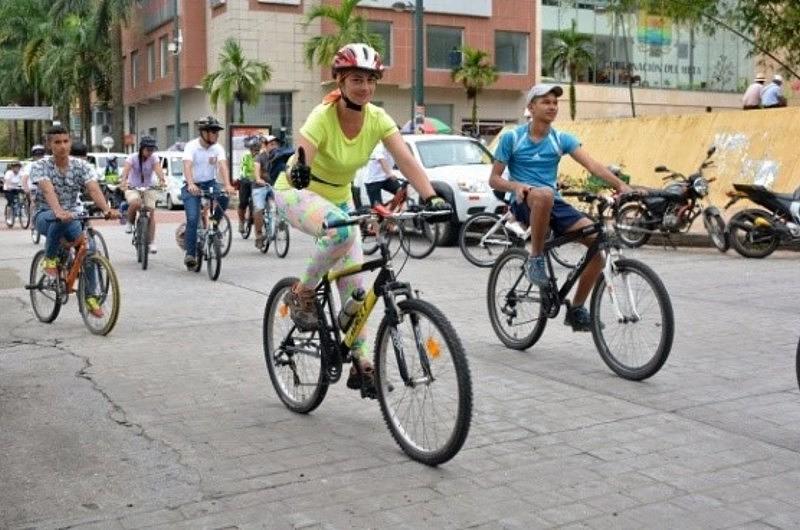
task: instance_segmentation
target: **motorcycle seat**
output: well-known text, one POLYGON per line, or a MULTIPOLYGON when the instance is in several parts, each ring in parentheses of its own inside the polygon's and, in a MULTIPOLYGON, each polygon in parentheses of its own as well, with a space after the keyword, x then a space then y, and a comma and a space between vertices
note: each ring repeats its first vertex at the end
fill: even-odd
POLYGON ((798 194, 798 190, 797 190, 793 193, 795 194, 789 193, 775 193, 775 197, 781 200, 787 201, 791 202, 795 200, 800 200, 800 194, 798 194))

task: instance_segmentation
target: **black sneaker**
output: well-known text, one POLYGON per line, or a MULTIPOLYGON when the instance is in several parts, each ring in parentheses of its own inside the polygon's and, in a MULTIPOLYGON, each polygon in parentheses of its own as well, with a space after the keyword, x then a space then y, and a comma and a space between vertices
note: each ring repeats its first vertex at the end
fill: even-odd
POLYGON ((195 256, 187 255, 185 255, 184 259, 184 263, 187 268, 187 269, 192 270, 196 268, 197 262, 197 260, 195 256))
POLYGON ((589 311, 583 306, 577 306, 573 307, 570 307, 567 312, 565 317, 564 324, 571 326, 574 332, 587 332, 591 331, 591 317, 589 311))

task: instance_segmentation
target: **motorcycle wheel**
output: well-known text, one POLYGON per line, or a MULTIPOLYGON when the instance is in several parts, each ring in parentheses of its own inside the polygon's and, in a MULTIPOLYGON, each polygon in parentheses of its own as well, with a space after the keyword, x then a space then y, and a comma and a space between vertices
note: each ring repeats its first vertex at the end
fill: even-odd
POLYGON ((711 212, 704 212, 704 224, 709 234, 712 243, 720 252, 725 253, 730 247, 730 236, 726 229, 725 222, 719 213, 711 212))
POLYGON ((633 248, 638 248, 645 244, 650 238, 651 234, 643 232, 627 230, 619 228, 620 225, 644 228, 647 222, 649 216, 647 211, 641 203, 633 202, 624 205, 620 208, 616 216, 615 222, 618 236, 621 242, 628 247, 633 248))
POLYGON ((731 246, 741 255, 748 258, 765 258, 774 252, 780 241, 772 227, 771 214, 765 210, 753 209, 746 209, 733 216, 729 222, 728 229, 731 246), (763 228, 756 226, 756 220, 760 218, 769 223, 769 227, 763 228))

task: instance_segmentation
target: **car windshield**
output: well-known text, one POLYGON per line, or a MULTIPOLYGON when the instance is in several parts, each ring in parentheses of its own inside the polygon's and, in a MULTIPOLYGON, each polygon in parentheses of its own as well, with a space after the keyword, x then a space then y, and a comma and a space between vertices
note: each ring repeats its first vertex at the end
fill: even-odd
POLYGON ((492 158, 488 151, 478 142, 471 140, 448 139, 417 142, 416 145, 423 167, 430 168, 449 165, 491 164, 492 158))

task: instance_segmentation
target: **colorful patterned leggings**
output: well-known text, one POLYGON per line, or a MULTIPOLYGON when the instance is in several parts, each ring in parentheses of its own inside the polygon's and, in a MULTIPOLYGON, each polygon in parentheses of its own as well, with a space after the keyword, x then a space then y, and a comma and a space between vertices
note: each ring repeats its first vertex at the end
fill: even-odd
MULTIPOLYGON (((309 190, 290 189, 275 192, 275 200, 279 215, 284 218, 295 228, 316 238, 316 248, 311 257, 307 259, 305 271, 300 275, 300 284, 306 288, 315 288, 327 271, 340 269, 363 262, 363 255, 360 233, 357 225, 346 226, 327 230, 322 229, 323 221, 347 219, 349 211, 353 209, 352 200, 338 205, 309 190)), ((338 279, 337 283, 341 304, 347 300, 355 289, 360 288, 364 289, 364 274, 355 274, 338 279)), ((367 355, 366 332, 362 330, 353 345, 353 355, 359 359, 364 359, 367 355)))

